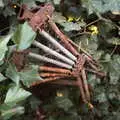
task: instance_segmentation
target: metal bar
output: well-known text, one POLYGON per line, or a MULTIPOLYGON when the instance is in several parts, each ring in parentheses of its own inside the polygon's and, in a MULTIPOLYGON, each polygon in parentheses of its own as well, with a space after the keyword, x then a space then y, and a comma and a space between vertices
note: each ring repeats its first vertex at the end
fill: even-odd
POLYGON ((72 72, 71 71, 66 69, 54 67, 45 66, 41 66, 38 68, 42 71, 55 72, 57 73, 70 74, 71 76, 72 72))
POLYGON ((37 59, 45 62, 51 63, 60 67, 63 67, 68 69, 72 69, 72 66, 64 63, 50 58, 40 55, 30 52, 28 55, 29 56, 37 59))
POLYGON ((50 84, 62 85, 73 86, 78 86, 78 83, 75 81, 63 80, 64 79, 60 80, 50 82, 50 84))
POLYGON ((65 48, 58 42, 57 43, 56 39, 53 38, 53 37, 43 30, 39 32, 40 34, 41 35, 47 39, 55 46, 60 49, 63 53, 71 59, 75 61, 76 61, 77 58, 70 52, 65 48))
POLYGON ((45 83, 57 80, 62 78, 64 77, 50 77, 48 78, 34 82, 32 83, 31 87, 44 83, 45 83))
POLYGON ((83 102, 87 103, 86 97, 84 93, 84 90, 82 80, 80 76, 77 76, 78 87, 79 85, 81 95, 83 102))
POLYGON ((49 16, 48 15, 49 19, 49 22, 48 20, 49 24, 53 30, 59 37, 61 41, 65 44, 66 48, 72 52, 74 54, 72 55, 78 56, 79 54, 77 50, 71 45, 69 41, 71 40, 61 32, 57 26, 49 16))
POLYGON ((55 73, 50 73, 46 72, 48 73, 42 73, 38 74, 41 76, 39 77, 69 77, 71 76, 67 74, 55 73))
POLYGON ((69 59, 63 55, 62 55, 57 52, 42 44, 37 41, 34 41, 33 44, 34 45, 40 48, 45 51, 45 52, 50 54, 58 58, 67 63, 71 65, 74 65, 74 61, 73 61, 70 59, 69 59))
POLYGON ((81 71, 82 81, 83 79, 83 84, 86 95, 87 100, 90 101, 90 94, 88 86, 88 84, 86 76, 86 75, 84 67, 81 71))

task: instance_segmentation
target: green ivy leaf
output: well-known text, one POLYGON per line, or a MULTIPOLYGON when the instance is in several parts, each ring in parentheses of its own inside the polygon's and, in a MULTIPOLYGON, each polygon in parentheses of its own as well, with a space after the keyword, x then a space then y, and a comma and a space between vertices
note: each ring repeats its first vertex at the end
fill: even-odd
POLYGON ((6 76, 11 79, 15 84, 16 82, 16 86, 17 84, 18 86, 20 79, 19 73, 18 73, 16 68, 14 64, 9 64, 9 65, 6 71, 6 76))
POLYGON ((8 50, 7 45, 7 44, 11 38, 12 36, 12 34, 8 34, 7 36, 0 38, 0 61, 2 61, 5 55, 7 50, 8 50))
POLYGON ((0 3, 0 7, 4 7, 4 5, 3 0, 1 0, 0 3))
POLYGON ((60 24, 64 27, 64 30, 68 32, 71 31, 75 30, 78 31, 82 28, 81 27, 85 26, 85 24, 83 23, 77 23, 69 22, 65 22, 60 24))
POLYGON ((1 110, 1 119, 7 120, 11 118, 12 116, 16 115, 20 115, 24 113, 24 107, 20 106, 15 107, 11 107, 4 104, 3 106, 0 106, 1 107, 0 112, 1 110))
POLYGON ((45 2, 50 0, 35 0, 39 2, 45 2))
POLYGON ((4 77, 0 72, 0 82, 5 80, 7 78, 5 77, 4 77))
POLYGON ((53 1, 55 5, 59 5, 61 1, 62 0, 53 0, 53 1))
POLYGON ((104 93, 100 93, 102 94, 97 95, 96 100, 97 100, 101 103, 102 102, 106 102, 107 100, 106 94, 104 93))
POLYGON ((73 106, 73 105, 72 101, 69 99, 63 96, 64 97, 56 97, 55 100, 55 104, 60 108, 64 109, 65 111, 69 111, 67 110, 73 106))
POLYGON ((120 77, 120 71, 119 73, 120 69, 120 56, 118 55, 114 55, 113 58, 114 59, 110 61, 109 70, 108 70, 110 74, 110 83, 113 84, 117 84, 120 77))
POLYGON ((13 37, 13 41, 17 44, 17 50, 23 50, 28 48, 32 43, 36 36, 36 32, 34 32, 30 26, 29 26, 27 22, 26 22, 23 24, 18 26, 18 27, 13 37))
POLYGON ((15 104, 24 100, 31 95, 31 93, 23 89, 18 86, 14 86, 10 88, 7 93, 4 103, 9 104, 10 103, 14 103, 15 104))
POLYGON ((40 80, 42 80, 42 79, 39 75, 38 70, 38 66, 33 65, 31 66, 25 70, 19 73, 20 77, 21 81, 22 79, 23 84, 29 87, 33 82, 40 80))
POLYGON ((82 0, 84 6, 88 9, 89 13, 90 14, 94 12, 104 13, 108 11, 118 11, 116 12, 120 11, 120 0, 82 0))
POLYGON ((3 12, 3 13, 5 17, 10 16, 16 15, 15 10, 12 8, 8 6, 7 8, 6 6, 3 12))
POLYGON ((27 4, 28 7, 36 7, 35 1, 37 0, 22 0, 21 4, 27 4))
POLYGON ((66 22, 66 18, 63 16, 62 15, 60 12, 54 12, 52 16, 53 21, 59 24, 66 22))

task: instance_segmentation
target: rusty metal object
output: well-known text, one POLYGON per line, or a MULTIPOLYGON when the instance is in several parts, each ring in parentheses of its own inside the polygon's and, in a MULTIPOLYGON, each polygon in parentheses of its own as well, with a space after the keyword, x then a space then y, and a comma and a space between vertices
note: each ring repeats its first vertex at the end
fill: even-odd
POLYGON ((11 61, 14 65, 15 64, 16 67, 18 71, 21 71, 24 67, 26 63, 26 58, 29 52, 29 50, 25 50, 23 51, 13 51, 12 58, 11 56, 11 61))
POLYGON ((51 27, 55 33, 59 36, 60 40, 62 41, 69 51, 73 53, 73 55, 78 56, 79 54, 77 50, 72 46, 73 45, 68 42, 70 41, 68 37, 62 33, 56 25, 52 20, 50 17, 51 16, 47 16, 49 17, 49 21, 48 22, 51 27))
MULTIPOLYGON (((41 77, 45 77, 44 80, 35 82, 30 86, 35 86, 44 83, 48 83, 48 82, 52 84, 52 83, 68 85, 71 85, 71 80, 70 82, 66 81, 59 81, 59 79, 63 79, 69 77, 74 78, 78 81, 74 82, 73 81, 73 85, 78 86, 80 90, 82 100, 89 105, 92 106, 90 103, 91 99, 90 91, 88 86, 87 79, 87 72, 91 72, 98 75, 103 77, 105 75, 101 72, 99 72, 98 67, 99 66, 97 62, 89 55, 88 55, 85 53, 84 52, 81 54, 77 51, 70 39, 60 31, 56 24, 52 21, 51 17, 54 10, 53 6, 50 4, 46 4, 42 7, 38 8, 35 9, 37 9, 36 13, 35 11, 24 7, 24 10, 23 15, 19 16, 19 18, 23 20, 23 19, 28 21, 29 25, 33 28, 34 31, 40 30, 38 31, 46 38, 53 42, 50 42, 56 44, 56 46, 61 46, 57 48, 63 49, 62 48, 62 47, 70 51, 64 52, 62 53, 71 53, 71 55, 69 56, 65 55, 70 58, 74 61, 74 64, 72 66, 68 67, 69 66, 65 67, 62 63, 62 66, 60 63, 59 67, 53 67, 55 60, 51 62, 49 61, 52 60, 45 57, 39 56, 37 54, 37 58, 39 57, 40 60, 43 60, 43 57, 47 62, 51 63, 50 66, 40 66, 40 72, 43 71, 46 73, 40 73, 40 74, 41 77), (55 41, 48 33, 44 31, 43 27, 45 24, 49 25, 55 33, 59 36, 60 40, 63 44, 64 45, 58 45, 55 41), (43 28, 43 32, 41 31, 43 28), (71 56, 72 54, 72 57, 69 57, 71 56), (67 69, 64 69, 65 68, 67 69)), ((31 53, 32 55, 34 54, 32 53, 31 53)))
POLYGON ((46 72, 48 73, 40 73, 39 75, 42 77, 58 77, 56 76, 63 77, 70 77, 72 75, 67 74, 55 73, 50 73, 46 72))
POLYGON ((38 12, 34 12, 34 9, 28 9, 26 5, 24 5, 22 6, 18 16, 19 21, 20 20, 27 20, 29 24, 32 28, 34 31, 41 30, 45 27, 44 26, 48 20, 48 19, 47 15, 52 16, 53 10, 54 12, 54 7, 50 4, 46 3, 48 4, 46 4, 42 7, 39 7, 37 11, 38 12), (21 15, 22 10, 23 10, 23 14, 21 15))
POLYGON ((40 68, 40 72, 41 71, 53 72, 66 74, 70 74, 71 76, 72 72, 71 71, 66 69, 54 67, 44 66, 40 66, 39 70, 40 68))
POLYGON ((61 78, 65 78, 64 77, 60 77, 58 76, 56 77, 52 77, 46 78, 43 80, 37 81, 33 83, 32 84, 31 86, 33 87, 34 86, 45 83, 50 82, 61 79, 61 78))

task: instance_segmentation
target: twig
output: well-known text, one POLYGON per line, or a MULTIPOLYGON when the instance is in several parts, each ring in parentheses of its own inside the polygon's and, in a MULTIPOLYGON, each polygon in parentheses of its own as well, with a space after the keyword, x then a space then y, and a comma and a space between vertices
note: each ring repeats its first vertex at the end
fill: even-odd
POLYGON ((106 76, 105 73, 97 71, 91 70, 93 69, 85 68, 86 71, 96 74, 102 77, 106 76))
POLYGON ((30 52, 28 55, 30 57, 35 58, 41 61, 51 63, 60 67, 63 67, 68 69, 72 69, 72 66, 61 62, 47 57, 40 55, 30 52))
POLYGON ((34 45, 40 48, 45 51, 45 52, 50 54, 56 57, 69 64, 71 65, 75 64, 73 63, 75 62, 62 55, 57 52, 42 44, 36 41, 34 41, 33 44, 34 45))
POLYGON ((91 25, 101 20, 99 17, 98 19, 91 22, 86 25, 85 28, 86 28, 91 25))
POLYGON ((117 48, 117 44, 116 44, 110 55, 111 56, 112 56, 117 48))

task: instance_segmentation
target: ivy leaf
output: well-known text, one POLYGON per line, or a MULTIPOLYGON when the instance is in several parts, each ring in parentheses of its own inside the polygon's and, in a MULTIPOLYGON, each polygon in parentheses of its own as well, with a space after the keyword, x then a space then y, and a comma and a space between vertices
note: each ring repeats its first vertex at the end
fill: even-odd
POLYGON ((10 34, 4 37, 0 38, 0 61, 2 61, 5 55, 7 50, 8 50, 7 45, 7 44, 11 38, 12 36, 12 34, 10 34))
POLYGON ((13 103, 15 104, 24 100, 31 95, 31 93, 27 91, 26 91, 18 86, 14 86, 10 88, 7 93, 4 103, 8 104, 13 103))
POLYGON ((89 53, 93 55, 93 53, 94 55, 98 47, 98 41, 97 43, 98 40, 97 35, 92 35, 88 38, 87 36, 83 35, 80 40, 81 40, 79 44, 82 45, 79 47, 81 47, 87 51, 89 51, 89 53))
POLYGON ((25 70, 19 73, 20 74, 20 78, 25 85, 29 87, 33 82, 40 80, 42 80, 42 79, 39 75, 38 70, 38 66, 33 65, 31 66, 25 70))
POLYGON ((62 96, 64 97, 56 97, 55 100, 55 104, 60 108, 64 109, 65 111, 69 111, 67 110, 73 106, 73 105, 72 101, 66 97, 62 96))
POLYGON ((6 104, 2 104, 4 105, 0 106, 1 110, 0 108, 1 114, 1 119, 8 120, 9 119, 14 115, 20 115, 24 113, 24 107, 20 106, 14 107, 7 106, 6 104))
POLYGON ((13 41, 17 44, 17 50, 23 50, 28 48, 32 43, 36 36, 36 34, 28 24, 26 21, 24 24, 18 26, 18 27, 13 37, 13 41))
POLYGON ((107 100, 106 94, 103 92, 104 93, 101 92, 98 96, 97 94, 96 100, 97 100, 101 103, 102 102, 106 102, 107 100))
POLYGON ((28 7, 36 7, 35 0, 22 0, 21 4, 27 4, 28 7))
POLYGON ((3 13, 5 17, 10 16, 16 15, 16 14, 13 8, 12 8, 8 6, 7 8, 6 6, 3 12, 3 13))
POLYGON ((16 82, 16 86, 17 84, 18 86, 20 79, 19 73, 18 73, 16 68, 14 64, 9 64, 9 65, 6 71, 6 76, 11 79, 15 84, 16 82))
POLYGON ((84 6, 88 9, 89 13, 90 14, 94 12, 104 13, 108 11, 118 11, 116 12, 120 11, 120 0, 82 0, 84 6))
POLYGON ((110 63, 109 69, 110 77, 110 83, 113 84, 117 84, 120 77, 120 71, 119 73, 120 69, 120 56, 116 55, 115 56, 114 54, 113 59, 110 63))
POLYGON ((3 0, 1 0, 0 3, 0 7, 4 7, 4 5, 3 0))
POLYGON ((61 1, 62 0, 53 0, 53 1, 55 5, 59 5, 61 1))
POLYGON ((65 22, 60 24, 64 27, 64 30, 68 32, 71 31, 75 30, 78 31, 82 28, 80 27, 82 27, 86 24, 82 23, 77 23, 69 22, 65 22))
POLYGON ((59 24, 66 22, 66 18, 63 16, 62 15, 60 12, 54 12, 52 16, 53 21, 59 24))
POLYGON ((4 77, 0 72, 0 82, 5 80, 7 78, 5 77, 4 77))
POLYGON ((120 39, 116 37, 111 37, 113 38, 107 39, 107 42, 114 45, 120 45, 120 39))
POLYGON ((46 2, 46 0, 37 0, 35 1, 42 2, 46 2))

